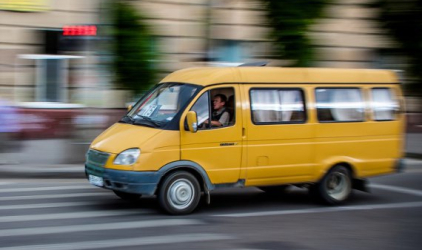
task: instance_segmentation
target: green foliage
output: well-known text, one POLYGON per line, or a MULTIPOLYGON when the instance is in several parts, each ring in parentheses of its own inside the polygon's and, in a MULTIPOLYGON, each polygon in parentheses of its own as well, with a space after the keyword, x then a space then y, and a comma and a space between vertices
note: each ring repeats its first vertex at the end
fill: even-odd
POLYGON ((271 34, 275 41, 276 51, 278 57, 282 59, 294 60, 295 62, 293 66, 310 66, 313 59, 313 50, 311 42, 307 34, 309 25, 313 23, 317 18, 321 17, 323 8, 330 0, 261 0, 265 3, 268 19, 273 29, 272 34, 271 34))
POLYGON ((399 51, 409 58, 409 73, 414 77, 414 81, 419 92, 422 92, 422 15, 422 0, 379 0, 377 7, 380 7, 381 11, 381 21, 390 34, 400 45, 399 51))
POLYGON ((155 58, 155 55, 152 49, 152 37, 148 27, 142 20, 145 18, 130 5, 121 1, 117 1, 112 5, 113 35, 113 66, 117 79, 117 84, 132 91, 137 94, 145 91, 154 83, 155 77, 155 71, 152 64, 155 58))

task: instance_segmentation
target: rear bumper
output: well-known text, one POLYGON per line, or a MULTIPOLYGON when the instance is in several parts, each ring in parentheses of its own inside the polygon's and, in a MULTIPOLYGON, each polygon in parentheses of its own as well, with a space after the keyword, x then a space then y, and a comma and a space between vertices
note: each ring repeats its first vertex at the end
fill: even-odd
POLYGON ((103 168, 90 165, 86 164, 85 169, 86 176, 91 175, 102 177, 104 184, 103 188, 129 193, 143 195, 147 196, 154 195, 161 176, 158 172, 148 172, 126 171, 116 170, 103 168))

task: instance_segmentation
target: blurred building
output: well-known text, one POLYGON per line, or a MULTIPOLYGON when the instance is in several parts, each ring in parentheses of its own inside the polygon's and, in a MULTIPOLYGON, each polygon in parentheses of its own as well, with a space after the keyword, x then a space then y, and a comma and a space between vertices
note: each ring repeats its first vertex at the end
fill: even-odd
POLYGON ((99 81, 97 69, 93 67, 95 58, 90 47, 97 36, 65 36, 62 29, 69 26, 94 27, 99 21, 99 14, 100 0, 86 1, 82 0, 68 1, 46 0, 13 1, 5 0, 0 0, 0 96, 16 102, 43 102, 82 103, 82 94, 84 89, 96 87, 99 81))
MULTIPOLYGON (((37 102, 41 101, 69 103, 77 103, 92 107, 122 107, 128 97, 128 93, 115 88, 111 82, 111 74, 101 62, 101 46, 99 33, 87 35, 71 35, 72 31, 67 32, 63 29, 76 28, 78 32, 91 32, 89 27, 99 27, 108 21, 103 9, 110 0, 74 0, 70 1, 54 0, 0 0, 0 96, 18 102, 37 102)), ((143 13, 154 34, 153 45, 161 55, 159 61, 153 64, 162 72, 161 76, 178 69, 198 65, 235 65, 241 63, 255 61, 270 61, 272 65, 284 66, 289 63, 275 60, 272 51, 272 43, 268 35, 270 30, 265 17, 265 10, 260 0, 128 0, 138 11, 143 13)), ((316 22, 310 29, 309 33, 317 47, 317 60, 313 65, 321 67, 371 68, 403 69, 404 60, 389 53, 394 45, 385 35, 377 20, 378 10, 365 5, 375 0, 334 0, 325 10, 324 17, 316 22)))
MULTIPOLYGON (((21 121, 23 138, 72 138, 75 142, 72 147, 61 141, 41 142, 56 157, 55 161, 69 162, 63 155, 69 155, 73 161, 80 160, 68 153, 72 150, 82 158, 88 144, 94 136, 116 120, 125 112, 125 104, 132 100, 129 92, 118 88, 113 82, 113 74, 107 66, 110 56, 107 45, 109 39, 107 29, 110 19, 107 8, 112 0, 0 0, 0 99, 11 101, 19 108, 24 117, 21 121), (90 111, 81 107, 96 108, 90 111)), ((275 60, 264 6, 260 0, 125 0, 142 13, 153 32, 152 45, 160 54, 159 61, 151 62, 160 72, 159 78, 175 70, 195 66, 213 66, 236 65, 247 62, 269 61, 271 66, 286 66, 290 61, 275 60)), ((314 66, 321 67, 368 68, 403 69, 407 62, 393 53, 396 45, 388 39, 377 20, 378 10, 367 4, 376 0, 334 0, 325 8, 324 16, 308 29, 317 50, 317 56, 314 66)), ((413 125, 412 131, 422 131, 422 117, 418 114, 410 117, 413 125)), ((34 161, 33 155, 39 155, 40 145, 35 141, 30 141, 32 146, 26 147, 36 153, 21 154, 27 155, 28 161, 34 161)), ((407 106, 413 111, 421 111, 418 98, 407 106)), ((39 157, 40 162, 53 161, 39 157)))

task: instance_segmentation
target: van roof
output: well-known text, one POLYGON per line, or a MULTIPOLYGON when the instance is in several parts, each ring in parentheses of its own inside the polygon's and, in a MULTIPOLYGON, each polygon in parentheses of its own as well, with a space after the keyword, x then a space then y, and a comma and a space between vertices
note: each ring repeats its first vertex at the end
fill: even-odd
POLYGON ((160 82, 177 82, 188 83, 205 86, 222 83, 300 83, 313 84, 336 83, 383 84, 396 84, 399 82, 395 72, 388 70, 364 69, 348 69, 326 68, 293 68, 271 67, 202 67, 198 68, 189 68, 176 71, 170 74, 160 82))

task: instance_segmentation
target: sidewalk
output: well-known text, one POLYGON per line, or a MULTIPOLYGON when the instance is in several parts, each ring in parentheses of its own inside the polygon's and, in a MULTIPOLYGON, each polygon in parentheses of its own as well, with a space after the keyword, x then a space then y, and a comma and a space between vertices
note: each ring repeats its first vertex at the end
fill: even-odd
POLYGON ((85 178, 84 164, 60 164, 50 165, 28 164, 24 165, 20 164, 16 164, 14 165, 0 165, 0 179, 13 178, 54 178, 58 179, 85 178))
POLYGON ((422 133, 407 133, 406 136, 405 141, 406 145, 405 146, 406 156, 410 158, 413 158, 422 159, 422 133))

